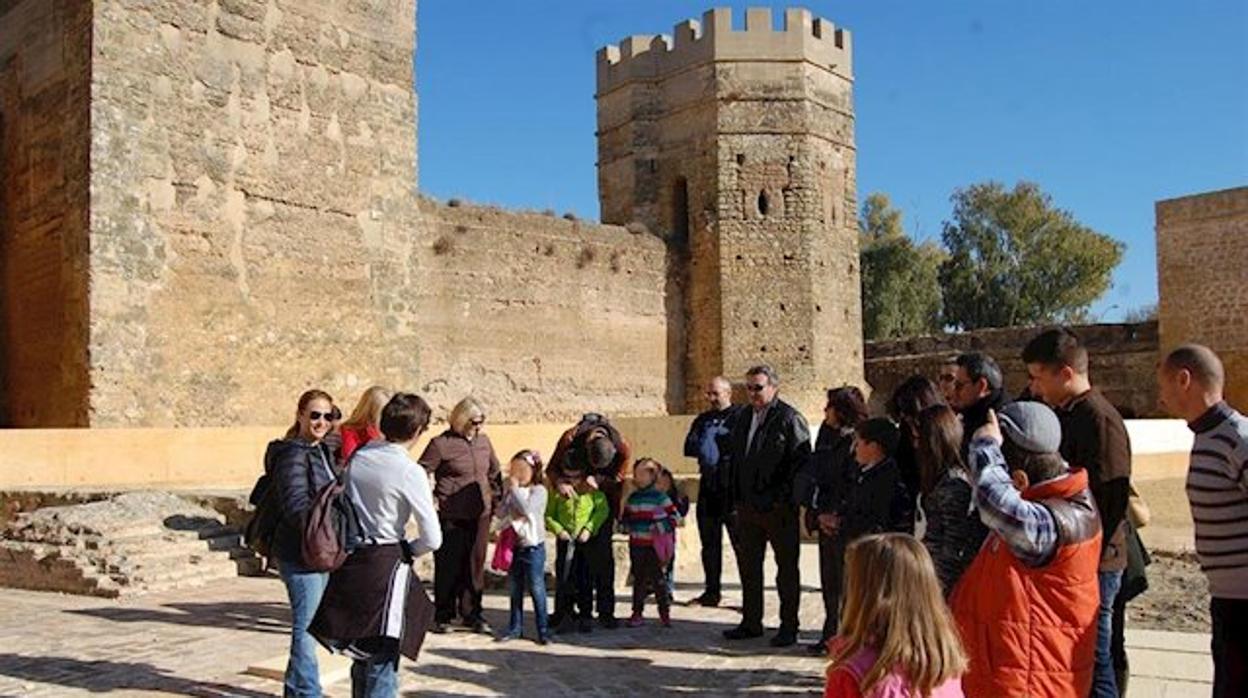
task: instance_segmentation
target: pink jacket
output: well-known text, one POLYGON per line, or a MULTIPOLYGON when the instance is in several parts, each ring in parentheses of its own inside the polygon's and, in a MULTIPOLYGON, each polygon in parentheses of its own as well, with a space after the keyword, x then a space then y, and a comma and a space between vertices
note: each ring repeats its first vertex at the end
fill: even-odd
MULTIPOLYGON (((862 679, 874 664, 878 655, 875 649, 863 647, 844 665, 830 676, 825 691, 825 698, 920 698, 918 693, 911 688, 906 678, 900 672, 895 670, 887 675, 873 686, 869 693, 864 694, 858 689, 862 679)), ((933 690, 930 698, 964 698, 960 679, 951 679, 933 690)))

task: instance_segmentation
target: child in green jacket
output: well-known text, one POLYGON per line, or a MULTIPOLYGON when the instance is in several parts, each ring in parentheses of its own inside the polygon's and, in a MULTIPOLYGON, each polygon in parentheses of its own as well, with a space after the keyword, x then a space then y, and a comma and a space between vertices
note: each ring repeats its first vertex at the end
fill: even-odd
POLYGON ((605 494, 581 482, 576 483, 574 495, 568 498, 555 489, 548 500, 545 518, 547 530, 557 537, 555 612, 550 620, 550 626, 557 632, 567 632, 575 621, 580 632, 589 632, 592 628, 592 591, 586 554, 577 552, 577 545, 587 542, 610 518, 609 504, 605 494))

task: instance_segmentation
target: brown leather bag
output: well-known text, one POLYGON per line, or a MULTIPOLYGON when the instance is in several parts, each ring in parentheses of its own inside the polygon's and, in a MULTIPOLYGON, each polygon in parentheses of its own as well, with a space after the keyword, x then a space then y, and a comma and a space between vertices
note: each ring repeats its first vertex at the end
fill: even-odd
POLYGON ((343 476, 339 475, 316 494, 309 509, 301 538, 301 549, 304 566, 313 571, 333 571, 340 567, 359 538, 360 526, 357 512, 345 491, 343 476))

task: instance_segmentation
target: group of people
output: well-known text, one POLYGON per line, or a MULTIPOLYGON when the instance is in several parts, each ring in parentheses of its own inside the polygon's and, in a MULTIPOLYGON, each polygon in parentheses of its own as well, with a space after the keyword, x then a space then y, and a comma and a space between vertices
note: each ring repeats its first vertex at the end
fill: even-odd
MULTIPOLYGON (((1029 377, 1026 394, 1010 401, 997 362, 977 352, 952 358, 935 381, 914 375, 889 396, 886 415, 870 416, 862 391, 852 386, 831 389, 815 439, 803 414, 779 397, 780 378, 769 366, 755 366, 743 377, 748 403, 734 406, 730 381, 718 377, 705 388, 709 408, 691 424, 684 453, 698 461, 697 518, 706 587, 691 604, 720 605, 724 532, 734 551, 742 587, 742 619, 723 635, 733 641, 763 636, 763 563, 769 545, 776 560, 780 625, 769 644, 784 648, 798 642, 802 531, 817 537, 825 620, 811 653, 829 657, 826 696, 1118 696, 1125 691, 1126 663, 1122 647, 1123 604, 1138 590, 1144 550, 1134 530, 1130 441, 1120 414, 1090 382, 1087 351, 1073 332, 1058 328, 1035 336, 1022 353, 1029 377)), ((286 674, 286 695, 319 695, 315 642, 352 656, 355 695, 395 695, 399 656, 415 658, 426 631, 444 632, 457 621, 476 633, 494 634, 481 613, 488 540, 497 535, 493 566, 507 571, 511 608, 500 642, 522 637, 524 596, 533 603, 537 643, 546 644, 557 634, 616 627, 614 533, 627 533, 633 594, 629 627, 643 625, 646 599, 655 596, 660 626, 670 626, 676 533, 690 503, 668 469, 651 458, 633 458, 629 444, 609 419, 589 413, 564 433, 546 463, 535 448, 515 453, 504 471, 483 428, 486 411, 470 397, 451 410, 447 428, 414 460, 408 452, 429 425, 431 409, 419 395, 370 388, 345 422, 325 392, 309 391, 299 398, 295 426, 267 450, 265 468, 277 486, 282 515, 272 549, 292 607, 291 655, 286 674), (302 558, 300 531, 318 493, 338 481, 358 516, 358 537, 343 565, 331 573, 309 570, 302 558), (409 562, 434 552, 434 599, 429 601, 409 562), (545 574, 547 536, 555 538, 555 604, 549 615, 545 574)), ((1197 433, 1189 484, 1200 560, 1211 581, 1216 696, 1248 695, 1248 473, 1248 421, 1222 401, 1222 366, 1207 348, 1191 345, 1173 350, 1158 367, 1163 404, 1197 433)))

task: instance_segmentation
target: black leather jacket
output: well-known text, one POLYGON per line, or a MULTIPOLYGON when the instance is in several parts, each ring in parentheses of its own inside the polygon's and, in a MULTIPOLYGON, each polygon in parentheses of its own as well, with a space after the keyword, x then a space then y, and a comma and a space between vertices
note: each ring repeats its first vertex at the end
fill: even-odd
POLYGON ((270 476, 273 487, 277 488, 277 498, 281 511, 281 519, 275 533, 273 548, 276 558, 287 563, 302 566, 301 539, 307 513, 316 494, 339 473, 332 453, 325 443, 313 445, 296 438, 271 441, 265 454, 265 470, 270 476))
POLYGON ((729 495, 734 502, 762 511, 768 511, 777 506, 792 506, 795 478, 811 456, 811 442, 809 428, 804 416, 787 403, 776 398, 769 408, 752 441, 748 438, 753 416, 753 407, 748 407, 742 411, 733 425, 729 438, 731 458, 728 467, 727 479, 729 495))
POLYGON ((946 596, 950 594, 963 573, 977 554, 988 532, 972 504, 973 489, 968 480, 952 473, 946 473, 930 492, 922 497, 922 506, 926 522, 926 530, 923 541, 932 557, 941 586, 946 596))

